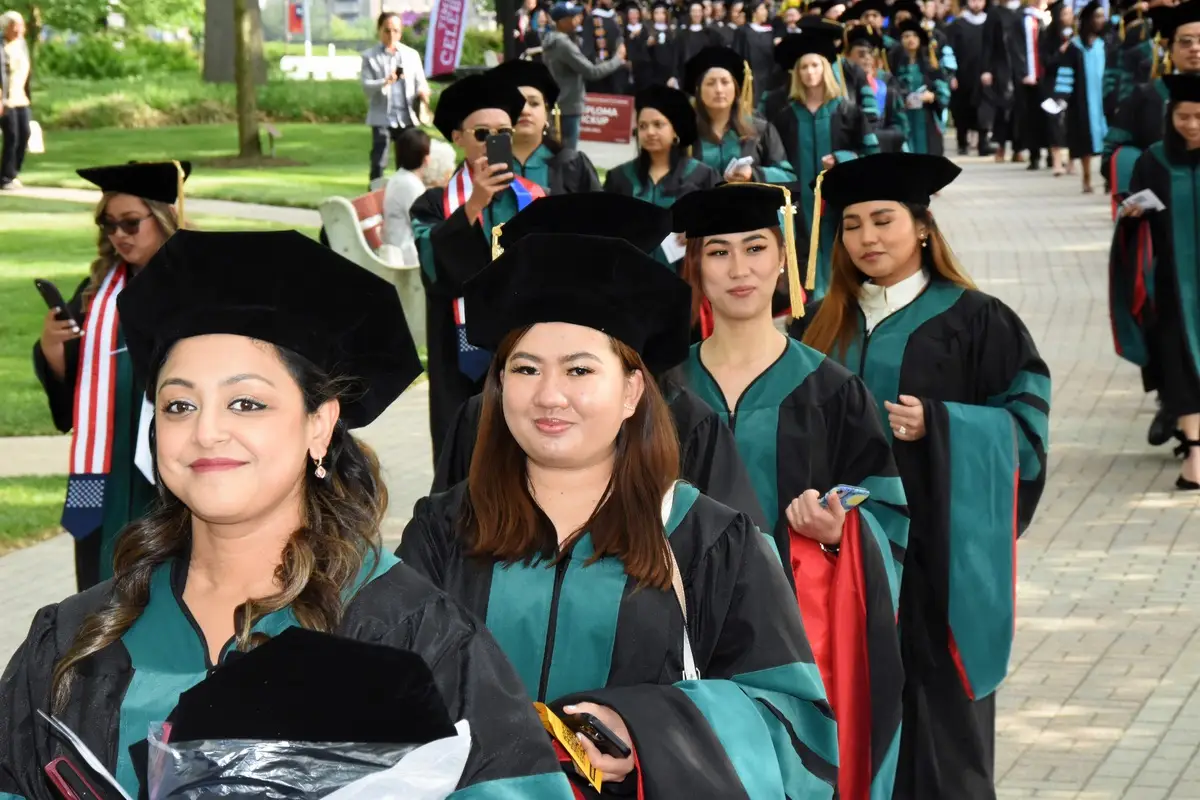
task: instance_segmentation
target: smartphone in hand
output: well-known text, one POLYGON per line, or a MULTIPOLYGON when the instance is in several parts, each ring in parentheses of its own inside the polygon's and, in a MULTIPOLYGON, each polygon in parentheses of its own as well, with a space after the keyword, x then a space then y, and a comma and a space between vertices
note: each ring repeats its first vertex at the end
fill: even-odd
POLYGON ((562 720, 572 731, 582 734, 603 754, 616 758, 627 758, 632 753, 631 748, 616 735, 594 715, 587 713, 576 713, 562 716, 562 720))
POLYGON ((512 147, 512 138, 510 133, 489 135, 485 141, 486 155, 489 167, 498 164, 508 165, 508 172, 513 171, 513 163, 514 159, 512 147))
MULTIPOLYGON (((861 487, 849 485, 839 485, 834 487, 831 491, 836 494, 844 510, 848 511, 862 504, 870 495, 870 491, 861 487)), ((820 503, 822 507, 827 507, 827 502, 825 497, 821 497, 820 503)))
POLYGON ((56 318, 61 321, 69 320, 75 323, 76 327, 81 327, 81 323, 71 311, 55 284, 47 280, 41 279, 35 279, 34 283, 38 291, 49 308, 59 308, 56 318))

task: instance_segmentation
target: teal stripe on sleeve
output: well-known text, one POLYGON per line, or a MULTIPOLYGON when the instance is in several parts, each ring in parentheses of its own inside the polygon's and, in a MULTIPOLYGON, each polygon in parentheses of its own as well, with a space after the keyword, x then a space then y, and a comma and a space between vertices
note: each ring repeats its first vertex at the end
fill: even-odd
POLYGON ((590 534, 585 534, 574 546, 560 592, 554 646, 545 697, 552 700, 569 694, 601 688, 607 686, 616 636, 619 612, 628 577, 620 559, 608 556, 586 565, 595 552, 590 534))
POLYGON ((13 794, 0 792, 0 800, 25 800, 24 797, 13 794))
POLYGON ((789 162, 785 161, 781 161, 773 165, 761 167, 763 178, 763 182, 772 183, 788 183, 796 181, 797 177, 793 171, 789 162))
POLYGON ((836 722, 826 715, 818 704, 826 706, 826 694, 817 664, 796 662, 736 676, 732 679, 749 697, 768 702, 785 716, 802 742, 818 756, 832 766, 839 764, 836 722))
POLYGON ((956 55, 951 45, 947 44, 942 47, 941 61, 942 67, 946 70, 950 72, 956 71, 958 67, 956 55))
POLYGON ((988 697, 1006 677, 1014 633, 1014 552, 1016 533, 1016 478, 1018 465, 1015 422, 1006 409, 945 402, 949 425, 949 623, 974 699, 988 697))
POLYGON ((555 568, 543 563, 505 565, 498 561, 494 566, 485 623, 518 674, 531 697, 537 700, 546 641, 548 637, 549 619, 555 580, 555 568))
MULTIPOLYGON (((734 767, 750 800, 788 797, 779 765, 764 757, 761 751, 761 743, 773 738, 770 727, 736 683, 728 681, 712 680, 682 682, 676 685, 698 709, 708 722, 734 767)), ((792 750, 790 740, 786 746, 792 750)), ((813 796, 806 793, 798 796, 813 796)))
POLYGON ((571 800, 574 796, 570 783, 565 773, 557 772, 493 780, 475 784, 456 791, 449 795, 449 800, 571 800))
POLYGON ((1018 446, 1020 465, 1020 476, 1022 480, 1035 480, 1041 475, 1042 463, 1037 454, 1036 445, 1040 443, 1044 451, 1048 447, 1049 433, 1049 418, 1042 409, 1021 400, 1021 395, 1031 395, 1039 399, 1048 407, 1050 403, 1050 377, 1021 370, 1005 394, 989 398, 987 405, 1004 408, 1025 422, 1039 442, 1030 441, 1023 429, 1018 425, 1018 446))
POLYGON ((847 150, 837 150, 832 153, 837 163, 841 163, 858 158, 858 154, 853 151, 847 150))
POLYGON ((415 242, 418 252, 418 258, 422 271, 430 282, 437 282, 435 258, 430 237, 433 226, 413 217, 412 226, 415 242))

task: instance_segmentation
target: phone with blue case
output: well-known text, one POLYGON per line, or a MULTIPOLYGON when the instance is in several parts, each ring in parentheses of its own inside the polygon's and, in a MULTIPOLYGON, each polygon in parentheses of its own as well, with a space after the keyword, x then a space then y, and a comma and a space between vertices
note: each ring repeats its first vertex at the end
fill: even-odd
MULTIPOLYGON (((849 485, 837 485, 831 491, 836 493, 844 510, 851 510, 864 502, 870 495, 869 490, 857 486, 849 485)), ((826 499, 822 496, 821 503, 822 507, 826 506, 826 499)))

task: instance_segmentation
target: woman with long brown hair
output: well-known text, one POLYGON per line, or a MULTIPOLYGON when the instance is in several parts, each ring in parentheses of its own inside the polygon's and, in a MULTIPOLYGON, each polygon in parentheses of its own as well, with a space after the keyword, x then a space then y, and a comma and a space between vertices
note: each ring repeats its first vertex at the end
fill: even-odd
POLYGON ((904 716, 895 797, 901 800, 994 797, 994 692, 1005 676, 1013 637, 1016 539, 1029 523, 1045 483, 1050 388, 1050 374, 1020 318, 999 300, 977 290, 957 263, 929 208, 930 198, 956 178, 961 169, 940 155, 884 154, 837 165, 824 176, 824 195, 837 225, 830 289, 817 311, 792 333, 860 375, 880 406, 909 505, 912 531, 900 593, 901 648, 905 671, 904 716))
POLYGON ((45 390, 56 429, 72 433, 68 488, 61 525, 74 537, 77 584, 80 592, 110 577, 117 533, 146 510, 155 496, 147 458, 135 458, 140 439, 145 454, 145 417, 142 387, 136 386, 116 302, 128 280, 138 274, 168 238, 181 227, 182 187, 191 170, 190 162, 156 162, 81 169, 78 174, 104 192, 93 216, 98 228, 98 255, 65 308, 51 308, 44 318, 42 334, 33 349, 34 370, 45 390))
POLYGON ((731 429, 765 515, 760 528, 773 539, 789 577, 833 705, 840 743, 839 787, 842 797, 889 796, 894 772, 894 752, 898 742, 902 680, 895 617, 908 524, 904 495, 880 420, 863 382, 842 366, 777 330, 772 317, 772 293, 780 272, 791 274, 795 309, 802 303, 792 238, 790 199, 779 187, 741 183, 691 194, 674 207, 675 226, 689 238, 683 271, 693 290, 694 306, 704 305, 711 320, 711 335, 693 347, 675 374, 678 381, 710 404, 731 429), (868 489, 870 498, 855 509, 844 508, 832 490, 842 484, 868 489))
MULTIPOLYGON (((0 796, 40 800, 57 797, 43 768, 70 750, 36 714, 47 710, 77 733, 130 796, 144 796, 148 785, 140 750, 151 724, 168 720, 181 694, 265 639, 297 626, 416 652, 429 665, 452 719, 468 719, 474 744, 460 784, 474 797, 567 798, 570 792, 516 676, 491 637, 472 617, 381 548, 379 525, 388 504, 376 457, 349 432, 374 420, 421 371, 397 293, 389 284, 296 232, 205 234, 185 231, 173 236, 118 301, 133 367, 154 397, 152 435, 158 501, 152 511, 126 528, 117 544, 114 579, 40 611, 0 682, 0 796)), ((353 684, 353 667, 327 679, 353 684)))
MULTIPOLYGON (((685 283, 625 240, 573 234, 533 234, 519 240, 473 281, 467 296, 469 337, 496 354, 486 380, 477 442, 467 482, 418 503, 399 550, 400 556, 484 620, 536 700, 567 716, 577 731, 590 713, 619 741, 601 751, 591 739, 581 745, 611 791, 650 798, 833 797, 838 745, 822 683, 779 560, 750 518, 677 481, 679 458, 675 428, 650 370, 679 361, 689 346, 689 290, 685 283)), ((592 785, 579 780, 578 796, 599 797, 592 785)))
POLYGON ((838 60, 837 45, 822 31, 804 30, 800 33, 786 35, 775 48, 777 64, 791 75, 789 103, 770 120, 779 132, 790 164, 799 180, 797 204, 803 216, 803 229, 818 240, 819 266, 811 277, 812 285, 806 287, 816 299, 824 295, 828 282, 828 256, 833 230, 814 225, 814 208, 819 199, 812 188, 820 173, 837 163, 878 151, 878 141, 861 105, 849 99, 834 75, 832 64, 838 60))
POLYGON ((754 114, 753 81, 750 67, 737 52, 728 47, 712 46, 705 48, 686 63, 683 81, 684 90, 694 97, 698 136, 691 149, 692 155, 731 182, 751 181, 781 183, 795 180, 780 138, 773 125, 754 114), (748 159, 748 163, 733 164, 748 159))

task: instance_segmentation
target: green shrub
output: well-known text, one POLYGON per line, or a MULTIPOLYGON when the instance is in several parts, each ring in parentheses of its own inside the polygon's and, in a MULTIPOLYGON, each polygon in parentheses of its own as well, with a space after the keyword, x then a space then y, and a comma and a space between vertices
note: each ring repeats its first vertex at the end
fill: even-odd
POLYGON ((191 47, 183 43, 156 42, 140 36, 121 38, 101 34, 81 37, 72 44, 58 39, 43 43, 38 52, 38 71, 40 76, 97 80, 161 74, 196 72, 200 63, 191 47))

